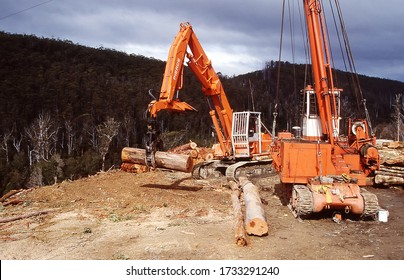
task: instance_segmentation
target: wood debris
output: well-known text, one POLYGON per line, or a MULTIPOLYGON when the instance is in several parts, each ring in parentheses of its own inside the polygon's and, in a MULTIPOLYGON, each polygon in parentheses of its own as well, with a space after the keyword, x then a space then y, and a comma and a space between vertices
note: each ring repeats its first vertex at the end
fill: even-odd
POLYGON ((0 219, 0 223, 5 223, 14 221, 22 219, 24 219, 36 216, 43 215, 47 214, 55 210, 42 210, 44 211, 39 211, 31 213, 15 216, 4 218, 0 219))

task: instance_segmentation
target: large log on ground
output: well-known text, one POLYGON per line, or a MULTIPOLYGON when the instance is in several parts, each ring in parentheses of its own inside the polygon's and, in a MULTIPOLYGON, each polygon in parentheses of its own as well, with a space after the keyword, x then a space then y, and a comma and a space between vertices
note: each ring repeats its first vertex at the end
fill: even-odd
POLYGON ((237 245, 242 246, 246 246, 247 242, 246 233, 244 225, 244 218, 243 216, 241 204, 239 198, 241 193, 239 187, 237 183, 233 181, 229 181, 229 184, 232 191, 231 196, 232 203, 234 216, 234 227, 235 241, 237 245))
POLYGON ((268 225, 266 221, 265 214, 259 193, 258 187, 252 183, 245 177, 240 177, 239 180, 244 194, 244 198, 246 210, 246 216, 245 221, 247 234, 251 235, 262 236, 268 234, 268 225))
MULTIPOLYGON (((157 151, 155 154, 155 159, 157 167, 186 172, 192 172, 193 162, 189 155, 169 153, 167 152, 157 151)), ((126 147, 122 149, 121 158, 122 162, 125 162, 145 165, 145 159, 146 153, 144 149, 126 147)))

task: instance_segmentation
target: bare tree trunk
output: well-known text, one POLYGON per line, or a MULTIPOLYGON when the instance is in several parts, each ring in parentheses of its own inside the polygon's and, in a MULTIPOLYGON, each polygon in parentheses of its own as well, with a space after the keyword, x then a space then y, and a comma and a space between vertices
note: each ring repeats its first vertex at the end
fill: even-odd
POLYGON ((21 146, 22 140, 22 137, 23 139, 22 134, 20 134, 20 139, 18 139, 15 137, 13 137, 13 145, 17 152, 18 154, 21 150, 21 146))
POLYGON ((97 127, 97 131, 99 139, 99 152, 102 158, 102 171, 105 171, 105 162, 106 154, 108 153, 110 144, 115 136, 117 136, 119 129, 120 123, 114 120, 114 118, 108 118, 105 122, 98 126, 97 127))
POLYGON ((6 162, 9 163, 9 147, 8 143, 11 138, 12 134, 13 134, 13 130, 10 131, 5 133, 2 140, 0 147, 5 151, 6 157, 6 162))
POLYGON ((74 129, 72 124, 70 120, 66 120, 65 123, 66 134, 67 142, 67 146, 68 156, 70 157, 75 149, 74 141, 75 139, 75 135, 76 133, 72 130, 74 129))
POLYGON ((400 133, 401 115, 401 100, 402 94, 396 94, 395 97, 395 103, 394 107, 395 107, 394 113, 395 111, 396 128, 397 130, 396 141, 400 141, 400 133))
POLYGON ((47 114, 40 114, 37 119, 34 120, 30 127, 26 129, 26 133, 32 145, 33 149, 37 155, 37 160, 41 159, 48 160, 50 155, 52 155, 55 150, 54 146, 57 140, 57 136, 58 128, 56 128, 54 123, 51 118, 51 114, 45 113, 47 114))

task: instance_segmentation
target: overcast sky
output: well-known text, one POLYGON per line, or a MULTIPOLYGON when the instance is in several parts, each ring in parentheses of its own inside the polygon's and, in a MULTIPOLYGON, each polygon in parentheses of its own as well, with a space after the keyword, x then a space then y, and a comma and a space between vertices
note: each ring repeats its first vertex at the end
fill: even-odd
MULTIPOLYGON (((207 0, 201 1, 179 0, 44 0, 0 0, 0 30, 11 33, 26 34, 33 34, 40 37, 57 38, 88 46, 111 48, 121 51, 166 60, 169 48, 179 29, 180 22, 190 22, 206 53, 211 60, 216 71, 230 76, 262 69, 266 61, 278 60, 279 50, 282 4, 282 0, 207 0)), ((357 70, 361 74, 404 81, 404 0, 371 1, 367 0, 340 0, 357 70)), ((302 31, 300 26, 301 0, 288 0, 290 10, 286 10, 286 20, 282 60, 299 63, 305 63, 304 49, 301 37, 302 31), (293 44, 296 55, 292 56, 291 29, 288 23, 292 21, 294 37, 293 44)), ((337 68, 344 69, 338 57, 338 42, 334 40, 333 47, 337 68)), ((329 24, 333 18, 328 14, 329 24)))

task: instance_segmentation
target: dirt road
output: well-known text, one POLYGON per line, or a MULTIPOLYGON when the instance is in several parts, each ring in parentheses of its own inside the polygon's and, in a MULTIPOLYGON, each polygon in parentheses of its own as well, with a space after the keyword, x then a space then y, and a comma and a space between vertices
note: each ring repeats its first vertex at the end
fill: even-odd
POLYGON ((95 259, 165 259, 309 259, 404 259, 404 192, 402 188, 368 189, 378 195, 380 206, 389 211, 389 222, 344 220, 340 225, 324 216, 302 221, 295 219, 289 210, 274 193, 276 178, 263 178, 255 180, 260 189, 269 226, 269 235, 262 237, 248 236, 248 246, 240 247, 235 244, 233 230, 233 213, 229 190, 225 180, 195 180, 185 173, 158 170, 150 173, 134 174, 117 171, 103 173, 73 182, 64 182, 56 185, 41 187, 14 197, 18 204, 0 207, 0 219, 45 210, 52 211, 46 214, 0 224, 0 236, 1 244, 0 259, 95 259))

